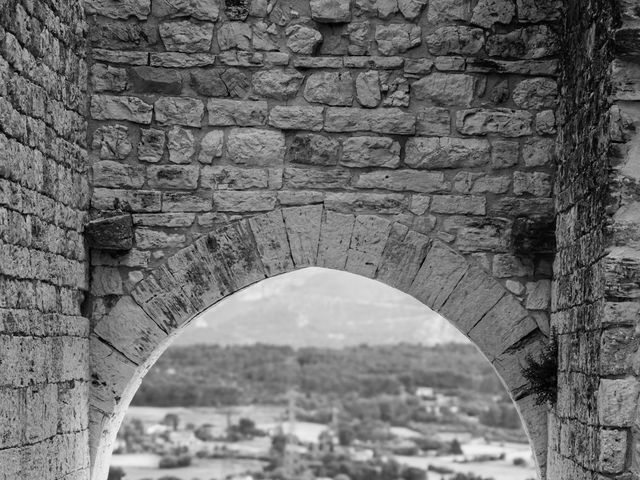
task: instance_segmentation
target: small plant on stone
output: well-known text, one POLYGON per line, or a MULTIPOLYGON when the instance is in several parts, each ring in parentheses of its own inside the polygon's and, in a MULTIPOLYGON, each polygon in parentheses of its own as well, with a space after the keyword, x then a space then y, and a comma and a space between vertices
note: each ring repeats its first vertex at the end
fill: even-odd
POLYGON ((525 358, 526 364, 522 369, 522 373, 524 377, 530 384, 532 393, 535 397, 536 401, 536 405, 556 404, 557 395, 558 346, 557 337, 555 330, 551 332, 549 342, 541 351, 538 355, 530 354, 525 358))

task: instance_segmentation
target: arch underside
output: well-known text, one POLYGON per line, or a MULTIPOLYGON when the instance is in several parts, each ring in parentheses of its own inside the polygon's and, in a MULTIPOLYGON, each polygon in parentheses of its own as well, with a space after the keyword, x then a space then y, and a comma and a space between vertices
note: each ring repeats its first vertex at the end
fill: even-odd
POLYGON ((121 297, 110 313, 96 324, 91 340, 92 389, 90 398, 91 450, 94 480, 102 480, 106 474, 112 444, 127 407, 144 375, 172 340, 193 318, 228 295, 266 278, 311 266, 341 270, 375 279, 411 295, 446 318, 469 338, 492 364, 516 403, 534 450, 540 476, 544 478, 546 447, 546 407, 536 406, 521 373, 521 365, 527 354, 541 350, 546 340, 535 320, 516 298, 480 266, 462 256, 441 241, 379 216, 345 214, 326 209, 321 204, 277 210, 227 224, 201 237, 191 245, 179 251, 137 285, 130 295, 121 297))

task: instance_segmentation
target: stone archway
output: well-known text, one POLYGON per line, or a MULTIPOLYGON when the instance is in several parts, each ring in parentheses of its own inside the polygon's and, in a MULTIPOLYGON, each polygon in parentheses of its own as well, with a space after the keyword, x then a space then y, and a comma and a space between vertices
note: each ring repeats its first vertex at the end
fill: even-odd
POLYGON ((333 211, 319 204, 277 210, 227 224, 203 236, 168 259, 165 265, 153 271, 137 285, 130 295, 122 296, 108 314, 95 325, 91 339, 92 386, 90 400, 92 476, 93 480, 104 480, 113 442, 125 411, 146 372, 181 329, 199 314, 223 298, 266 278, 310 266, 317 266, 341 270, 375 279, 409 294, 444 316, 474 342, 495 368, 516 404, 533 447, 540 477, 544 479, 547 439, 546 408, 535 405, 520 370, 521 362, 528 353, 538 351, 546 341, 536 322, 518 299, 475 262, 468 260, 438 239, 434 239, 380 216, 346 214, 333 211))

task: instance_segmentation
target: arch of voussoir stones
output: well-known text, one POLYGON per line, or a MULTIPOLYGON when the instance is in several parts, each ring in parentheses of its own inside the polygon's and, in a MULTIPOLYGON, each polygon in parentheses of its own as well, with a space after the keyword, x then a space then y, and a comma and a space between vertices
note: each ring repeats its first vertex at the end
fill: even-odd
POLYGON ((545 478, 547 408, 535 405, 519 369, 525 356, 542 348, 545 338, 521 302, 479 265, 458 253, 442 242, 380 216, 344 214, 330 210, 320 205, 284 208, 226 224, 201 237, 169 258, 165 264, 148 274, 129 295, 122 296, 106 317, 98 321, 91 338, 92 388, 90 398, 92 480, 105 480, 113 442, 125 411, 146 372, 173 339, 193 318, 225 297, 266 278, 311 266, 342 270, 375 279, 409 294, 444 316, 473 341, 495 368, 516 403, 534 450, 540 477, 545 478))

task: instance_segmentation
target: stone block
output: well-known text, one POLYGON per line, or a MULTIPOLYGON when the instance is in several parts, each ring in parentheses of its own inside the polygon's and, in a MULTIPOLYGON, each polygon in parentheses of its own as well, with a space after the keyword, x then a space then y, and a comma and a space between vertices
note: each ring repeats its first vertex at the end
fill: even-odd
POLYGON ((125 159, 133 149, 129 136, 129 129, 124 125, 110 125, 100 127, 93 133, 92 148, 99 151, 99 159, 106 160, 125 159))
POLYGON ((340 213, 326 209, 323 216, 320 235, 317 256, 317 266, 341 270, 345 267, 347 259, 347 254, 355 221, 355 215, 340 213))
POLYGON ((134 91, 144 94, 156 93, 160 94, 179 95, 182 89, 182 77, 177 71, 168 69, 145 66, 140 66, 132 68, 130 73, 134 91))
POLYGON ((209 125, 220 126, 256 126, 265 125, 268 113, 268 107, 267 102, 261 101, 248 101, 217 99, 210 99, 207 104, 208 118, 209 125))
POLYGON ((393 224, 391 232, 382 254, 377 273, 376 279, 401 291, 408 292, 426 255, 431 240, 426 236, 410 230, 405 226, 398 224, 393 224))
POLYGON ((451 185, 445 178, 443 172, 428 172, 416 170, 404 170, 386 171, 374 171, 360 174, 352 181, 352 185, 357 188, 370 189, 382 189, 394 191, 412 191, 422 193, 427 193, 444 192, 449 190, 451 185))
POLYGON ((235 163, 239 164, 273 166, 280 165, 284 162, 285 148, 285 144, 284 135, 280 132, 267 130, 248 128, 244 129, 234 128, 229 133, 227 141, 227 154, 229 159, 235 163))
POLYGON ((343 0, 310 0, 311 15, 313 20, 323 23, 340 23, 349 22, 351 19, 351 15, 350 2, 343 0))
POLYGON ((132 165, 114 161, 106 160, 94 163, 92 167, 93 181, 93 185, 100 187, 121 188, 130 188, 134 189, 141 188, 145 182, 144 173, 144 168, 139 166, 132 165))
POLYGON ((482 215, 486 214, 486 201, 485 197, 478 196, 446 195, 434 195, 431 199, 431 204, 430 211, 434 213, 451 214, 459 214, 482 215))
POLYGON ((163 124, 178 125, 194 127, 200 127, 202 124, 202 119, 204 112, 204 105, 202 101, 198 99, 186 97, 162 97, 154 103, 155 117, 158 122, 163 124))
POLYGON ((351 179, 351 175, 348 171, 340 169, 331 170, 304 168, 285 167, 284 172, 284 182, 287 187, 295 189, 307 188, 314 189, 330 189, 345 188, 351 179))
POLYGON ((267 276, 271 276, 290 271, 294 268, 289 242, 282 212, 283 211, 279 210, 260 215, 255 216, 249 219, 249 223, 251 227, 258 251, 267 276))
POLYGON ((224 143, 224 130, 216 130, 206 133, 201 142, 200 151, 198 157, 198 162, 206 164, 211 164, 214 158, 218 158, 222 156, 224 143))
POLYGON ((269 113, 269 125, 280 129, 289 130, 305 130, 318 131, 322 130, 324 121, 323 116, 323 107, 299 106, 274 106, 269 113))
POLYGON ((429 169, 474 167, 485 167, 490 162, 490 146, 488 141, 479 139, 467 139, 447 137, 415 137, 408 139, 406 144, 405 163, 412 168, 429 169))
POLYGON ((328 166, 337 164, 339 157, 340 142, 336 139, 326 136, 314 134, 297 134, 293 139, 287 153, 288 162, 313 165, 323 165, 328 166))
POLYGON ((85 227, 84 231, 86 240, 91 248, 103 250, 130 250, 132 246, 133 235, 132 230, 132 219, 130 214, 128 215, 119 215, 90 221, 85 227))
POLYGON ((161 196, 160 192, 145 190, 126 190, 116 189, 94 188, 91 201, 92 207, 98 210, 120 210, 130 212, 156 212, 161 210, 161 196))
POLYGON ((123 96, 93 95, 91 98, 91 105, 90 109, 91 117, 95 120, 121 120, 130 121, 135 123, 150 124, 151 122, 153 106, 148 104, 137 97, 123 96))
POLYGON ((370 278, 374 278, 377 270, 388 238, 391 231, 391 221, 375 215, 357 215, 355 221, 347 256, 345 270, 349 272, 365 276, 370 278))
POLYGON ((381 108, 373 110, 366 110, 354 108, 327 107, 325 117, 325 130, 329 132, 343 132, 372 131, 377 133, 403 135, 409 135, 415 133, 415 115, 410 113, 405 112, 397 108, 381 108))
POLYGON ((197 188, 198 180, 200 172, 198 166, 161 165, 159 166, 152 166, 147 168, 148 184, 150 188, 159 189, 174 189, 181 190, 197 188))
POLYGON ((210 196, 199 193, 171 192, 164 192, 162 210, 164 212, 204 212, 211 211, 212 207, 212 201, 210 196))
POLYGON ((286 227, 288 237, 292 256, 296 268, 307 266, 314 266, 316 263, 320 233, 323 209, 322 205, 310 205, 312 206, 292 207, 282 209, 283 216, 286 227))
POLYGON ((623 472, 626 462, 629 434, 627 430, 615 430, 601 429, 599 437, 600 444, 598 464, 599 470, 606 474, 614 474, 623 472))
POLYGON ((606 379, 602 378, 600 382, 598 393, 598 407, 599 421, 602 426, 609 427, 631 427, 636 420, 636 409, 639 393, 640 395, 640 384, 635 378, 615 379, 606 379))
POLYGON ((267 98, 271 98, 279 100, 285 100, 294 97, 297 93, 302 83, 304 76, 295 70, 275 69, 265 69, 254 73, 252 80, 253 89, 256 94, 267 98))
POLYGON ((269 173, 268 169, 260 168, 241 168, 230 166, 217 166, 202 167, 201 187, 219 190, 234 190, 263 189, 269 187, 269 173))
POLYGON ((392 139, 387 137, 363 137, 357 136, 348 138, 343 142, 342 155, 339 163, 344 166, 357 168, 372 167, 397 168, 400 163, 400 144, 392 139))
POLYGON ((275 192, 236 191, 229 191, 215 191, 213 195, 213 206, 217 211, 222 212, 242 213, 247 212, 263 212, 275 209, 276 196, 275 192))
POLYGON ((485 41, 484 31, 482 29, 455 25, 457 26, 447 26, 438 28, 431 34, 426 39, 427 48, 432 55, 440 56, 449 55, 475 55, 483 48, 485 41))
POLYGON ((135 231, 135 241, 136 247, 143 250, 152 249, 177 248, 185 245, 186 239, 185 234, 170 233, 145 227, 138 227, 135 231))
POLYGON ((304 97, 308 102, 336 106, 351 106, 354 98, 354 85, 352 77, 349 72, 324 72, 320 73, 315 73, 308 76, 304 90, 304 97))
POLYGON ((153 1, 152 12, 154 16, 159 17, 177 18, 180 17, 191 17, 199 20, 215 22, 219 16, 219 2, 216 0, 174 0, 170 2, 162 1, 153 1))
POLYGON ((188 53, 209 52, 213 36, 213 23, 197 23, 186 20, 159 23, 159 32, 165 47, 168 52, 179 52, 188 53))
POLYGON ((532 122, 533 118, 530 112, 500 108, 491 110, 487 109, 471 109, 458 111, 456 115, 456 126, 459 132, 465 135, 485 135, 494 134, 506 137, 519 137, 531 135, 532 131, 532 122))
POLYGON ((387 56, 394 56, 405 52, 421 44, 422 40, 421 29, 419 26, 408 24, 390 24, 388 25, 377 25, 375 31, 375 40, 380 54, 387 56))
POLYGON ((98 323, 94 330, 95 334, 129 359, 136 364, 140 365, 149 359, 155 350, 166 337, 166 332, 159 327, 130 296, 120 298, 109 314, 98 323))
POLYGON ((156 163, 160 161, 164 151, 165 141, 165 133, 163 130, 153 129, 141 129, 140 134, 140 140, 137 151, 139 160, 152 163, 156 163))

